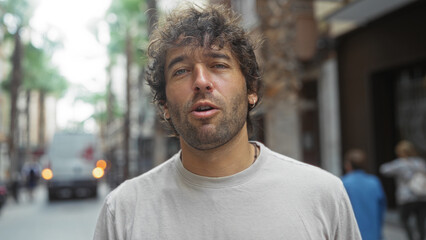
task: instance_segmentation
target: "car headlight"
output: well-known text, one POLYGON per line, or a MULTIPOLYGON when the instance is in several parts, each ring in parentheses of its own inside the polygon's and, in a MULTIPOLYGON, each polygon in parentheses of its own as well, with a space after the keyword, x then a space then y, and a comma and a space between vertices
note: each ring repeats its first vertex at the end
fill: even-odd
POLYGON ((104 169, 100 167, 97 167, 93 169, 92 174, 94 178, 98 179, 103 177, 104 173, 104 169))
POLYGON ((53 173, 51 169, 47 168, 43 169, 41 174, 43 179, 47 180, 51 180, 53 177, 53 173))

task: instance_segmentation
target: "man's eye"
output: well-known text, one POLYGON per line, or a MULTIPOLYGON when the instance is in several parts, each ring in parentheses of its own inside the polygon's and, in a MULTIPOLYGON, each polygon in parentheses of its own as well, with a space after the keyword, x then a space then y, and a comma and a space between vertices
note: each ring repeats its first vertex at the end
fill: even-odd
POLYGON ((217 68, 227 68, 227 66, 223 64, 216 64, 212 67, 217 68))
POLYGON ((185 69, 180 69, 176 71, 175 70, 174 76, 182 75, 183 74, 187 72, 187 70, 185 69))

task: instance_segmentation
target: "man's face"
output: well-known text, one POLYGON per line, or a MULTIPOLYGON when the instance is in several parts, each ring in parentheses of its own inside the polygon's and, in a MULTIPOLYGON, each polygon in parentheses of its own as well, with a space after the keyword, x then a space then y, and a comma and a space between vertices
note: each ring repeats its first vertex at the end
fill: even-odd
POLYGON ((246 122, 248 102, 252 104, 257 100, 257 94, 248 95, 245 80, 238 63, 227 48, 218 50, 213 49, 178 47, 168 50, 166 58, 165 72, 167 100, 164 109, 166 117, 171 119, 175 129, 183 140, 195 149, 205 150, 218 147, 228 142, 241 131, 246 129, 246 122))

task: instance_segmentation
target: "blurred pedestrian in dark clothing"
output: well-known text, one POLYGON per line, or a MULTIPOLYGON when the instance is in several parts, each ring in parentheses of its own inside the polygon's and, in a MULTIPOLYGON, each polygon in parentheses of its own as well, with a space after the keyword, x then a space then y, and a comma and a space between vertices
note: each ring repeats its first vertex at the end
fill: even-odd
POLYGON ((1 215, 1 210, 7 199, 7 194, 8 194, 6 185, 0 180, 0 213, 1 215))
POLYGON ((29 195, 29 199, 33 201, 34 196, 33 192, 37 185, 41 172, 40 166, 37 161, 32 160, 32 161, 26 163, 23 168, 22 171, 24 175, 25 179, 26 187, 29 195))
POLYGON ((410 227, 409 220, 413 215, 416 220, 416 227, 419 234, 419 239, 424 240, 425 236, 426 201, 426 196, 419 196, 410 189, 410 181, 416 172, 426 172, 426 164, 424 160, 418 156, 414 147, 411 142, 404 140, 398 143, 396 147, 395 152, 398 158, 390 162, 383 164, 380 168, 381 173, 387 176, 396 177, 396 187, 397 185, 396 195, 399 211, 401 221, 409 239, 413 240, 415 231, 410 227))
POLYGON ((382 239, 382 230, 386 205, 386 198, 380 181, 376 176, 366 173, 365 170, 366 157, 364 152, 358 149, 354 149, 347 152, 345 156, 345 166, 346 175, 341 178, 348 193, 362 237, 365 240, 378 240, 382 239))
POLYGON ((8 188, 11 195, 15 202, 18 203, 19 201, 19 192, 20 188, 21 176, 19 172, 12 172, 14 173, 10 174, 9 179, 8 188))

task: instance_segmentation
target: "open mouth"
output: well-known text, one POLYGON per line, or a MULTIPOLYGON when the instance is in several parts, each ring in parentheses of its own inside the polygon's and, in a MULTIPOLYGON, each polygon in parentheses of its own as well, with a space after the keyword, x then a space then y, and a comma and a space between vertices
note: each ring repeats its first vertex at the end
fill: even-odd
POLYGON ((203 112, 208 111, 213 109, 215 109, 209 106, 200 106, 196 108, 195 111, 199 112, 203 112))
POLYGON ((204 101, 205 102, 200 102, 194 105, 192 109, 192 115, 196 118, 202 119, 209 118, 210 118, 217 114, 219 109, 218 108, 217 106, 210 102, 204 101))

